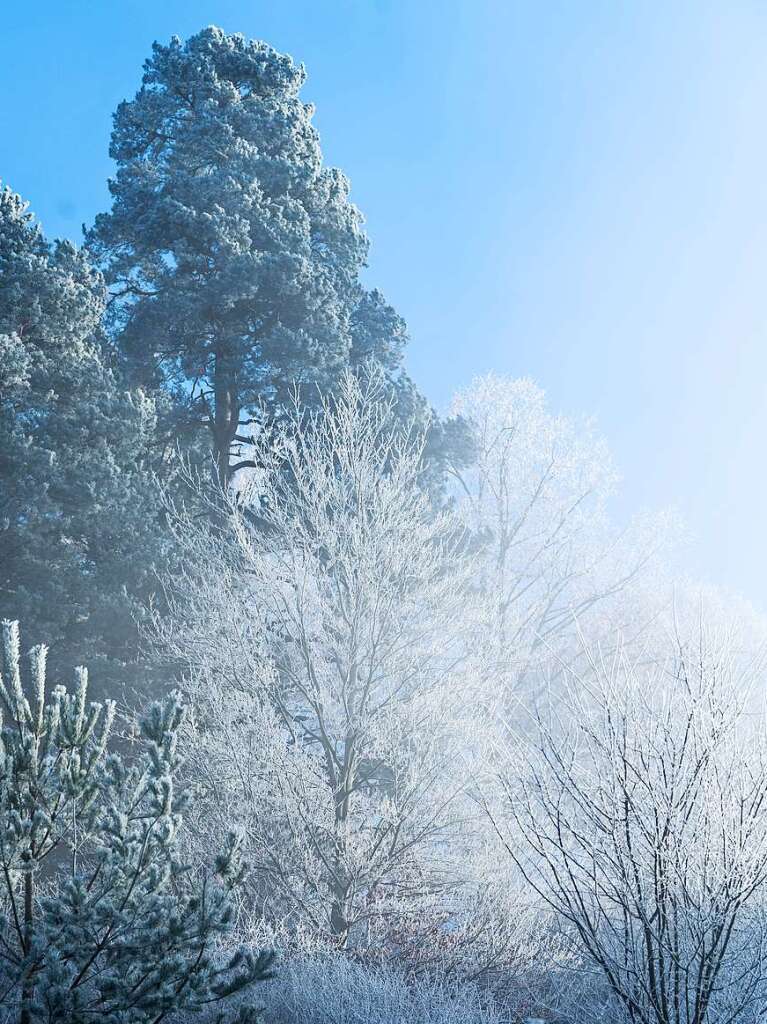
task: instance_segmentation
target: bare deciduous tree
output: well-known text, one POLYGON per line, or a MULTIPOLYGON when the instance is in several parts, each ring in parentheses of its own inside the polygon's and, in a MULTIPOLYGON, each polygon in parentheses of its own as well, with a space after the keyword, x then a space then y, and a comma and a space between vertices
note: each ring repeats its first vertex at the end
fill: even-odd
POLYGON ((608 516, 607 503, 618 480, 606 445, 590 424, 554 415, 547 409, 544 392, 531 381, 488 375, 478 379, 454 398, 452 412, 463 417, 470 428, 476 458, 468 468, 453 468, 454 492, 459 514, 482 546, 478 583, 486 598, 481 640, 488 654, 493 653, 495 674, 511 694, 536 691, 538 670, 544 665, 549 676, 561 663, 550 656, 554 648, 563 661, 580 652, 574 622, 606 640, 619 628, 625 637, 641 637, 657 609, 657 572, 674 533, 670 516, 638 517, 627 529, 618 530, 608 516))
POLYGON ((460 524, 450 513, 435 511, 421 486, 423 437, 398 432, 379 380, 374 374, 366 384, 348 375, 335 399, 325 401, 322 413, 307 422, 296 407, 284 428, 255 438, 257 471, 247 493, 232 498, 222 527, 212 534, 203 520, 176 508, 173 527, 185 552, 186 572, 168 583, 175 615, 161 624, 161 641, 188 669, 187 688, 198 712, 188 746, 191 772, 204 780, 209 797, 205 822, 215 830, 235 818, 249 835, 251 861, 265 881, 266 917, 279 917, 345 944, 351 933, 387 913, 394 900, 436 891, 448 883, 449 840, 460 834, 466 729, 474 711, 462 665, 472 621, 466 598, 473 565, 463 548, 460 524))
POLYGON ((590 655, 588 673, 572 680, 565 694, 537 716, 535 735, 520 739, 518 775, 503 778, 507 817, 488 807, 509 854, 535 892, 567 922, 587 958, 602 974, 624 1019, 635 1024, 717 1024, 760 1019, 766 1006, 763 901, 767 872, 767 764, 762 713, 754 714, 746 696, 756 666, 737 655, 732 639, 718 639, 703 627, 694 643, 676 639, 668 663, 642 668, 620 652, 608 662, 590 655))

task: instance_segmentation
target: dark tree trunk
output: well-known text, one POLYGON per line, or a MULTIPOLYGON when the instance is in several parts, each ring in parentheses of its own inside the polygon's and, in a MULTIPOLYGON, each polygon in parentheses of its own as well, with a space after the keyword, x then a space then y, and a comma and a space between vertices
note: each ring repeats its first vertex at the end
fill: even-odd
MULTIPOLYGON (((343 765, 338 782, 335 797, 335 820, 342 828, 348 819, 351 795, 354 785, 357 766, 357 752, 353 735, 348 735, 346 739, 343 765)), ((349 938, 350 923, 348 919, 349 884, 345 878, 343 864, 339 861, 336 866, 337 874, 331 885, 332 899, 330 920, 332 933, 338 940, 340 946, 345 947, 349 938)), ((353 668, 352 672, 355 677, 357 673, 353 668)))
POLYGON ((238 431, 240 412, 237 390, 233 372, 224 353, 216 352, 213 387, 214 395, 214 410, 210 424, 213 440, 213 453, 217 482, 221 488, 225 490, 231 477, 230 461, 232 443, 238 431))
MULTIPOLYGON (((30 957, 32 946, 33 916, 33 890, 34 880, 31 873, 27 873, 24 877, 24 949, 25 959, 30 957)), ((31 1006, 34 990, 31 964, 28 964, 22 987, 21 998, 20 1024, 31 1024, 31 1006)))

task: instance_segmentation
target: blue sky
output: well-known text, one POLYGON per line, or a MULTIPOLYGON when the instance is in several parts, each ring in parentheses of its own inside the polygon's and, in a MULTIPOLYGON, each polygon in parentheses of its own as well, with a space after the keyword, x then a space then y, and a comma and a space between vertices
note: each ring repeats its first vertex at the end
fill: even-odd
POLYGON ((347 171, 372 240, 369 281, 380 286, 411 325, 409 368, 435 405, 444 406, 453 390, 488 369, 538 380, 557 411, 595 416, 625 478, 615 513, 673 504, 679 508, 696 540, 685 560, 695 574, 741 591, 767 611, 767 115, 767 5, 762 2, 571 0, 489 2, 485 0, 161 0, 40 0, 34 5, 5 0, 0 36, 0 177, 31 201, 47 233, 80 239, 80 226, 107 205, 109 117, 119 100, 134 93, 152 40, 187 35, 210 23, 264 39, 308 65, 306 97, 315 103, 326 159, 347 171))

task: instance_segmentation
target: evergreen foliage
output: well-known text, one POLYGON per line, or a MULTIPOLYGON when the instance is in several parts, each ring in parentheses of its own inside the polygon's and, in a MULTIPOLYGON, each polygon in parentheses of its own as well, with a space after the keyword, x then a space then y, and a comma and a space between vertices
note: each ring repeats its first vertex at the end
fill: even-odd
POLYGON ((67 242, 47 243, 21 198, 7 188, 0 190, 0 479, 0 616, 17 615, 36 624, 35 643, 44 637, 55 641, 63 662, 73 667, 80 658, 98 666, 102 683, 113 691, 124 674, 124 664, 135 658, 137 642, 134 615, 140 601, 146 601, 154 586, 153 570, 168 547, 158 520, 158 502, 148 463, 156 431, 156 402, 140 390, 126 391, 111 367, 98 337, 106 299, 102 277, 92 269, 83 253, 67 242))
POLYGON ((87 241, 113 289, 112 328, 133 380, 145 388, 163 388, 175 397, 175 417, 168 429, 192 442, 201 425, 207 428, 221 483, 250 461, 244 453, 252 423, 262 409, 278 413, 298 386, 305 402, 312 404, 319 387, 328 392, 343 370, 372 362, 386 370, 408 416, 427 407, 399 367, 407 328, 378 291, 366 291, 359 278, 369 248, 360 213, 349 199, 349 182, 339 170, 324 167, 312 107, 298 97, 306 76, 303 68, 265 44, 209 27, 183 42, 175 36, 167 47, 156 43, 134 100, 122 103, 116 112, 110 152, 117 164, 111 212, 98 217, 87 241))
MULTIPOLYGON (((177 743, 184 712, 176 698, 152 705, 140 723, 141 750, 129 763, 107 749, 114 717, 114 703, 87 703, 87 670, 79 669, 74 693, 58 685, 49 697, 46 692, 46 648, 40 645, 30 651, 28 686, 22 680, 18 624, 3 623, 4 671, 0 684, 3 717, 0 738, 0 858, 3 919, 0 933, 1 1005, 18 1002, 21 1024, 87 1024, 98 1019, 123 1024, 159 1024, 169 1013, 221 1001, 269 975, 270 955, 239 951, 222 963, 215 956, 215 942, 231 928, 233 913, 229 893, 243 874, 236 837, 216 860, 214 873, 193 873, 178 861, 176 848, 189 795, 174 782, 180 765, 177 743)), ((253 1014, 241 1009, 240 1020, 253 1019, 253 1014)))

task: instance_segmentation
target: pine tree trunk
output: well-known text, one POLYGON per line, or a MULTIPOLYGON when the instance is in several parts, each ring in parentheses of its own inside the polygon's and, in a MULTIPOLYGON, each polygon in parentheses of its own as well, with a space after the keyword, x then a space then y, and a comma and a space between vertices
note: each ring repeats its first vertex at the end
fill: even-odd
POLYGON ((226 490, 231 475, 230 466, 231 446, 238 429, 240 409, 237 397, 237 391, 229 362, 224 352, 217 352, 215 359, 213 387, 215 403, 211 425, 213 440, 213 450, 217 482, 222 489, 226 490))
MULTIPOLYGON (((25 958, 28 958, 31 952, 32 944, 33 915, 33 890, 34 880, 31 872, 24 875, 24 950, 25 958)), ((33 983, 31 966, 28 966, 22 986, 21 1001, 20 1024, 31 1024, 31 1004, 33 996, 33 983)))

